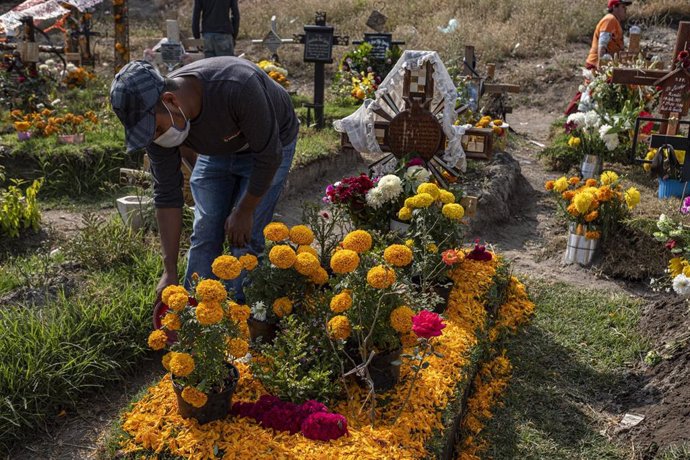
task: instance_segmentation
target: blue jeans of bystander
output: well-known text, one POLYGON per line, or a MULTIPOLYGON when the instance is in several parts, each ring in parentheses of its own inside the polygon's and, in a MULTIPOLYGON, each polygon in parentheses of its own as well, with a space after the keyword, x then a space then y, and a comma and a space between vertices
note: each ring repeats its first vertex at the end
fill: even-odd
POLYGON ((203 34, 204 44, 204 54, 206 58, 218 56, 234 56, 234 40, 231 34, 215 33, 208 32, 203 34))

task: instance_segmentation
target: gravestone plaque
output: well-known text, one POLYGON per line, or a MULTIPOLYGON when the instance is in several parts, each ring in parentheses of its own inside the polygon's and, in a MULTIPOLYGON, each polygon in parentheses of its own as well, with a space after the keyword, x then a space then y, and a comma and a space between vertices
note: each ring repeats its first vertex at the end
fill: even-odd
POLYGON ((683 116, 687 115, 688 109, 690 105, 690 74, 683 69, 679 69, 671 74, 659 81, 659 85, 663 88, 660 96, 660 100, 658 108, 659 112, 677 113, 683 116))
POLYGON ((334 28, 330 26, 316 26, 304 25, 305 32, 304 45, 304 62, 313 62, 332 63, 332 52, 334 28))
POLYGON ((384 60, 386 57, 386 53, 390 48, 392 44, 392 34, 388 33, 364 33, 364 41, 372 45, 372 50, 370 54, 371 58, 378 60, 384 60))
POLYGON ((172 65, 177 64, 181 62, 183 53, 183 49, 180 43, 165 43, 160 45, 161 58, 164 63, 168 65, 172 65))

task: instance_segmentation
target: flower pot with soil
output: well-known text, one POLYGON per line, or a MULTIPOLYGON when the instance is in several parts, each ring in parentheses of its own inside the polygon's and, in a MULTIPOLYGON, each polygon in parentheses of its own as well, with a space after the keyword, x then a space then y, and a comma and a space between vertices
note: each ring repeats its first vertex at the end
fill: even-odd
POLYGON ((178 410, 179 415, 186 419, 193 418, 197 420, 199 424, 205 424, 217 420, 225 418, 228 414, 232 406, 232 397, 236 388, 240 376, 239 371, 234 365, 227 363, 228 371, 228 375, 223 383, 223 387, 207 393, 201 393, 194 389, 190 391, 184 385, 173 378, 172 381, 173 388, 177 398, 178 410))
POLYGON ((263 344, 268 343, 272 343, 277 334, 278 328, 277 324, 266 321, 261 321, 251 316, 247 321, 248 326, 252 343, 256 343, 258 342, 263 344))

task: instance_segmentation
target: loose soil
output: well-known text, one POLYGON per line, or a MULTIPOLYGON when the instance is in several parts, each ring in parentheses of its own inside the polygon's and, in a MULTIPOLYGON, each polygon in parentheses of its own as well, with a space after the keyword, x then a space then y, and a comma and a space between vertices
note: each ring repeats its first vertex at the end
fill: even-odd
MULTIPOLYGON (((605 431, 625 445, 635 444, 636 458, 653 458, 656 453, 673 444, 690 441, 687 421, 690 414, 690 315, 686 301, 669 294, 652 293, 644 283, 621 281, 610 278, 596 266, 589 268, 562 264, 561 256, 565 246, 565 230, 554 219, 554 204, 543 190, 543 182, 561 175, 546 170, 535 157, 547 142, 551 123, 558 118, 580 81, 577 70, 588 48, 586 44, 576 44, 568 51, 546 60, 510 60, 499 65, 497 72, 499 79, 521 84, 524 92, 514 96, 516 110, 507 119, 515 131, 509 151, 521 169, 522 177, 503 204, 501 213, 482 223, 480 218, 472 227, 472 235, 487 241, 511 261, 515 272, 522 276, 537 277, 588 288, 624 292, 639 297, 644 304, 640 327, 660 357, 660 362, 652 366, 641 363, 631 365, 630 376, 625 389, 596 405, 603 418, 610 421, 605 431), (616 426, 626 412, 645 416, 644 421, 632 429, 620 432, 616 426)), ((87 399, 74 414, 61 414, 51 424, 49 437, 41 436, 11 456, 18 459, 54 458, 93 459, 98 444, 133 393, 160 373, 152 363, 137 376, 116 390, 109 390, 87 399)), ((303 201, 320 201, 325 186, 340 177, 365 171, 368 158, 342 167, 335 167, 284 197, 277 209, 277 218, 292 224, 300 222, 300 208, 303 201)), ((43 216, 62 237, 68 237, 78 226, 81 216, 65 211, 50 211, 43 216)), ((666 50, 672 47, 676 31, 664 28, 653 28, 650 34, 657 49, 666 50)), ((492 209, 480 208, 480 212, 492 213, 492 209)))

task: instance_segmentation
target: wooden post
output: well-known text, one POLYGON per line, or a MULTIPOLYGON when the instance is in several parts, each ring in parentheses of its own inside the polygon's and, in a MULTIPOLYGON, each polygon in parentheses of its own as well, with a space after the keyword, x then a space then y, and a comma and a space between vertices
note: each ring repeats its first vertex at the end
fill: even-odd
POLYGON ((674 63, 679 53, 684 50, 690 50, 690 21, 681 21, 679 24, 678 34, 672 58, 674 63))
POLYGON ((487 63, 487 80, 493 80, 495 75, 496 64, 494 63, 487 63))
POLYGON ((476 70, 476 63, 475 50, 474 46, 469 45, 465 46, 464 65, 462 72, 463 75, 476 75, 475 68, 476 70))
POLYGON ((30 74, 35 74, 36 70, 36 63, 38 60, 38 46, 35 40, 35 33, 33 20, 33 16, 26 16, 21 18, 21 21, 23 25, 23 43, 21 44, 20 51, 21 58, 30 74))
POLYGON ((114 71, 117 72, 130 61, 129 36, 129 32, 128 9, 127 0, 113 0, 113 15, 115 27, 114 42, 114 71))

